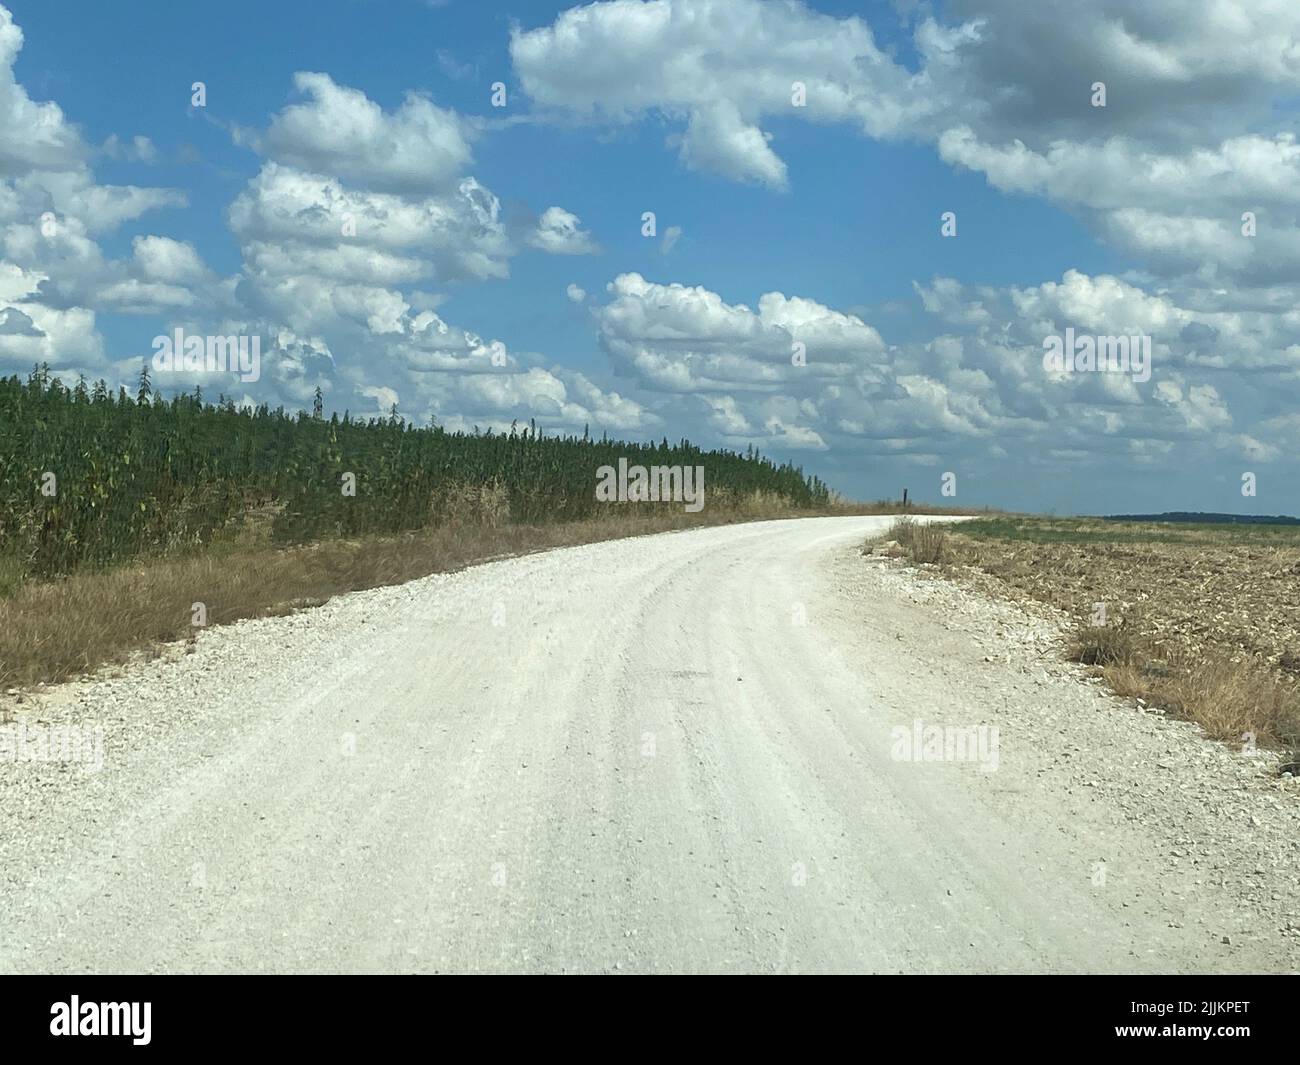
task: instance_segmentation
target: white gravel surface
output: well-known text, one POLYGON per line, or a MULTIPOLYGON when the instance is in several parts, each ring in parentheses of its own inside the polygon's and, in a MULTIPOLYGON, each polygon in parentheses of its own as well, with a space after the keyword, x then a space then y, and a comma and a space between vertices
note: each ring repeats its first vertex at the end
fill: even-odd
POLYGON ((858 544, 890 519, 826 518, 709 528, 558 550, 338 598, 318 609, 204 631, 193 649, 8 703, 29 726, 70 722, 104 729, 104 767, 0 761, 0 971, 691 971, 1066 972, 1089 971, 1295 971, 1300 954, 1300 801, 1266 758, 1250 759, 1104 693, 1059 659, 1054 621, 858 552, 858 544), (997 770, 970 761, 900 761, 898 738, 921 726, 998 728, 997 770))

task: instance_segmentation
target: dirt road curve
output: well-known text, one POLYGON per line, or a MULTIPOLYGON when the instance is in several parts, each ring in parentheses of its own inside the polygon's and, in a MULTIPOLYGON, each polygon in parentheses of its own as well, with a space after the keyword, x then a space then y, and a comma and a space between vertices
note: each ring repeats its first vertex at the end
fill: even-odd
MULTIPOLYGON (((1017 746, 1016 722, 1058 712, 1071 684, 1082 702, 1101 698, 1075 679, 1015 685, 940 614, 889 590, 852 548, 887 519, 834 518, 715 528, 554 551, 346 597, 315 611, 205 631, 194 653, 133 667, 120 678, 69 687, 46 711, 106 728, 104 769, 7 764, 0 785, 7 812, 0 838, 0 971, 981 971, 1278 970, 1292 967, 1279 939, 1209 880, 1168 882, 1167 840, 1105 799, 1064 789, 1043 752, 1017 746), (997 771, 968 762, 900 761, 892 729, 914 723, 1004 725, 997 771)), ((1104 736, 1107 714, 1076 717, 1104 736)))

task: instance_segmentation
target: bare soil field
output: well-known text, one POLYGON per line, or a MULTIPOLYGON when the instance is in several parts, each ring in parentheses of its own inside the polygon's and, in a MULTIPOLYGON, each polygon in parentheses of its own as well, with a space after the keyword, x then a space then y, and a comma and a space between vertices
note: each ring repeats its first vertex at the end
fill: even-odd
POLYGON ((1210 736, 1229 742, 1257 742, 1294 749, 1300 741, 1300 525, 1215 525, 1017 517, 972 521, 947 530, 937 566, 943 573, 997 597, 1040 602, 1069 616, 1075 630, 1073 657, 1099 668, 1114 689, 1200 723, 1210 736))

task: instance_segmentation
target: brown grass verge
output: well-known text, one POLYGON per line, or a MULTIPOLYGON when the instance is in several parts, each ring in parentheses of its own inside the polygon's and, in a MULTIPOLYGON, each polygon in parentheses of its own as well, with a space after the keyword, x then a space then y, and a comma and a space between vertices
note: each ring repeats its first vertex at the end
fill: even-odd
MULTIPOLYGON (((191 556, 143 560, 104 572, 87 572, 48 582, 25 582, 0 599, 0 691, 65 680, 169 642, 194 637, 196 604, 202 604, 208 625, 289 612, 320 604, 340 593, 395 584, 501 557, 682 528, 811 515, 766 498, 728 499, 695 515, 654 505, 621 506, 594 520, 542 525, 511 525, 501 496, 490 487, 458 493, 443 525, 402 536, 330 541, 292 548, 272 547, 261 529, 251 529, 240 543, 224 544, 191 556)), ((833 508, 817 514, 852 514, 853 508, 833 508)))
POLYGON ((905 515, 896 520, 885 535, 884 539, 897 541, 908 559, 917 564, 941 564, 944 559, 947 535, 942 524, 916 522, 912 517, 905 515))
POLYGON ((1254 744, 1300 750, 1300 686, 1294 678, 1281 675, 1260 657, 1209 650, 1192 655, 1180 649, 1167 651, 1153 640, 1127 633, 1119 627, 1079 626, 1073 639, 1071 659, 1100 667, 1103 678, 1115 693, 1140 700, 1177 718, 1196 722, 1210 738, 1234 745, 1254 744))
POLYGON ((1131 666, 1140 658, 1138 649, 1130 628, 1119 624, 1109 625, 1082 624, 1076 628, 1070 639, 1069 656, 1072 660, 1088 665, 1103 666, 1131 666))
MULTIPOLYGON (((1013 600, 1033 599, 1064 610, 1075 619, 1066 656, 1097 669, 1113 691, 1199 725, 1208 737, 1236 746, 1254 741, 1258 746, 1300 750, 1300 679, 1289 669, 1286 654, 1280 660, 1249 643, 1253 620, 1258 624, 1260 596, 1244 598, 1234 588, 1262 587, 1272 592, 1272 570, 1288 571, 1271 553, 1236 549, 1229 562, 1214 561, 1223 546, 1214 542, 1185 546, 1135 543, 1051 544, 963 536, 959 526, 950 530, 943 563, 951 575, 974 578, 980 588, 1013 600), (1099 626, 1093 613, 1098 599, 1122 614, 1099 626), (1226 584, 1210 589, 1202 568, 1225 569, 1226 584), (1119 582, 1137 562, 1142 581, 1135 587, 1119 582)), ((1265 596, 1261 602, 1289 611, 1295 607, 1265 596)), ((1287 632, 1280 617, 1268 626, 1280 634, 1287 632)))

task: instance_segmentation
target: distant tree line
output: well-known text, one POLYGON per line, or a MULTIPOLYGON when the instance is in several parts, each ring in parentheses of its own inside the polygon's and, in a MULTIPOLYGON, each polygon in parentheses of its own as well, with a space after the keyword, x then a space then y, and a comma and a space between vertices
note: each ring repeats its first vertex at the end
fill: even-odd
POLYGON ((1220 524, 1261 524, 1300 525, 1300 518, 1277 515, 1248 515, 1208 512, 1166 512, 1160 514, 1138 515, 1107 515, 1102 520, 1121 522, 1158 522, 1220 524))
POLYGON ((69 389, 43 365, 26 377, 0 378, 0 560, 45 577, 113 563, 145 553, 201 546, 254 512, 267 516, 274 540, 288 543, 361 534, 391 534, 439 523, 449 491, 488 484, 508 498, 509 521, 534 523, 583 519, 596 513, 596 469, 625 457, 630 464, 705 466, 708 492, 744 496, 761 492, 810 509, 828 503, 828 487, 791 464, 776 465, 751 447, 747 453, 700 449, 687 441, 641 444, 584 436, 546 436, 533 424, 507 432, 448 432, 438 426, 416 427, 398 416, 355 420, 346 413, 325 418, 319 391, 311 413, 237 406, 230 398, 207 403, 199 390, 167 400, 151 385, 146 368, 135 394, 82 380, 69 389))

